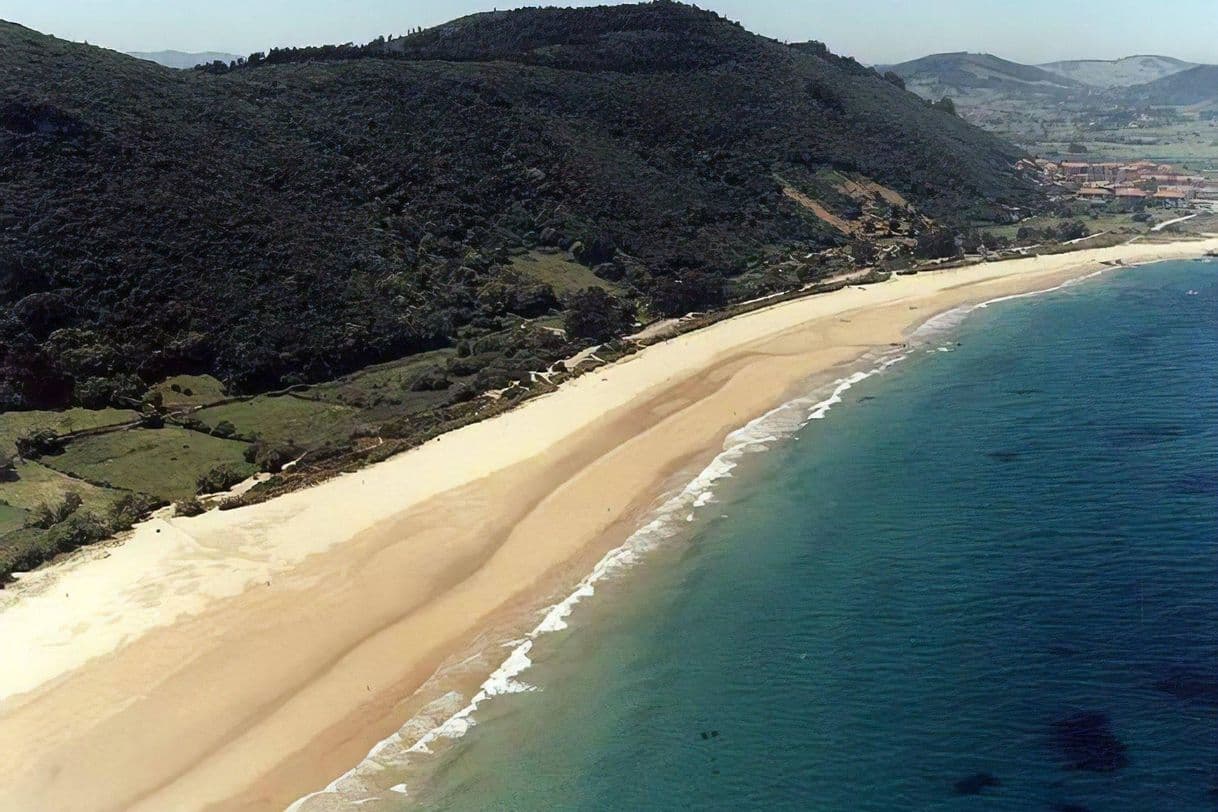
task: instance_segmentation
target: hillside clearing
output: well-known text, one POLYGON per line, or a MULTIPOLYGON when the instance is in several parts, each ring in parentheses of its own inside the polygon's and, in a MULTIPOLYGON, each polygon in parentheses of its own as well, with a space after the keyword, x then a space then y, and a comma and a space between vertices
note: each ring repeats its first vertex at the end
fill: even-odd
POLYGON ((246 444, 175 427, 123 431, 75 440, 59 455, 45 458, 43 462, 56 470, 97 483, 148 494, 172 501, 192 497, 196 492, 198 478, 219 464, 227 464, 251 475, 256 469, 242 458, 246 444))

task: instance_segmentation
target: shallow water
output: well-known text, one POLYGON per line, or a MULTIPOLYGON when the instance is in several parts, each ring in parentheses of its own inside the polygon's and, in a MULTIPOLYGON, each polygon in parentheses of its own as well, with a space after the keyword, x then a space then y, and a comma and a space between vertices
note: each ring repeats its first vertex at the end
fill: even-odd
POLYGON ((1212 810, 1218 807, 1218 328, 1218 264, 1176 262, 1128 271, 1033 298, 1006 301, 978 311, 899 364, 843 393, 841 404, 765 454, 750 454, 682 536, 648 553, 641 563, 599 585, 562 631, 539 639, 523 679, 540 690, 493 698, 477 711, 477 725, 441 756, 430 784, 380 808, 499 809, 691 808, 1212 810))

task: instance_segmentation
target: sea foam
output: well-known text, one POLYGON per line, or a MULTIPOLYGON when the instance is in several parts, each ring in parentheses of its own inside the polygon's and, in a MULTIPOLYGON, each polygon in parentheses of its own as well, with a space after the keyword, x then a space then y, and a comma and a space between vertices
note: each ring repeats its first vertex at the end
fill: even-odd
MULTIPOLYGON (((729 477, 745 455, 765 451, 814 420, 823 420, 849 389, 908 357, 907 350, 868 359, 869 367, 833 382, 827 395, 814 393, 788 401, 727 435, 720 453, 687 484, 667 497, 649 520, 618 547, 607 553, 564 599, 546 609, 540 621, 523 639, 509 642, 510 652, 467 702, 437 723, 433 721, 439 705, 434 702, 397 732, 376 744, 360 763, 321 790, 295 801, 288 812, 300 812, 366 802, 370 794, 380 792, 370 778, 388 769, 404 767, 413 755, 430 754, 437 742, 461 738, 475 723, 474 714, 483 703, 496 696, 533 691, 537 688, 518 679, 532 664, 531 653, 539 637, 568 628, 567 620, 578 604, 595 594, 597 583, 638 562, 645 553, 684 530, 700 510, 715 502, 714 485, 729 477)), ((400 782, 387 790, 399 796, 408 794, 408 787, 400 782)))
POLYGON ((866 367, 831 383, 826 396, 824 387, 788 401, 727 435, 720 453, 688 483, 668 496, 648 521, 619 546, 607 553, 564 599, 545 610, 539 623, 522 639, 509 642, 510 653, 481 685, 472 698, 446 715, 440 715, 461 701, 452 691, 431 704, 398 731, 374 746, 360 763, 319 791, 303 797, 290 806, 287 812, 309 812, 316 809, 330 809, 370 801, 379 793, 408 795, 408 786, 401 782, 385 790, 370 779, 388 769, 402 769, 417 755, 430 754, 437 742, 462 738, 475 724, 474 714, 483 703, 496 696, 535 691, 537 687, 517 679, 533 664, 530 656, 539 637, 569 628, 567 620, 579 603, 595 595, 597 583, 637 563, 648 551, 685 530, 699 511, 714 502, 714 485, 730 477, 744 455, 765 451, 813 421, 825 419, 851 388, 910 357, 914 351, 959 326, 970 313, 993 304, 1059 290, 1107 271, 1108 267, 1049 288, 1004 296, 946 311, 927 320, 910 334, 908 345, 883 353, 866 355, 858 362, 866 367))

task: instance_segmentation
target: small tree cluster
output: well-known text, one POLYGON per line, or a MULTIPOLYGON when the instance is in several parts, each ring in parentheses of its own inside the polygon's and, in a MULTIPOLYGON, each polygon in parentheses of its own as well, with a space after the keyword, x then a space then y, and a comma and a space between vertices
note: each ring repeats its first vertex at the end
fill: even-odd
POLYGON ((65 494, 61 500, 55 504, 41 503, 33 512, 28 522, 31 526, 46 529, 65 521, 79 509, 83 503, 82 499, 78 493, 72 491, 65 494))
POLYGON ((243 455, 247 462, 257 465, 261 471, 268 473, 278 473, 288 463, 298 458, 305 452, 292 442, 275 444, 257 440, 246 448, 243 455))
POLYGON ((221 464, 199 477, 196 483, 198 494, 217 493, 228 490, 246 479, 246 474, 230 465, 221 464))
POLYGON ((572 294, 568 297, 564 325, 568 337, 602 342, 623 334, 633 324, 634 313, 632 308, 600 287, 587 287, 572 294))

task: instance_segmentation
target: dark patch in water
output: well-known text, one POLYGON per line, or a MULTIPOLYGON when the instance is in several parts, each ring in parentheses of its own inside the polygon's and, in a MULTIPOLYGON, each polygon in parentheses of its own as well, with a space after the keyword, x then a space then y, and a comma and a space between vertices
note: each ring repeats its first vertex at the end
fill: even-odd
POLYGON ((1026 396, 1043 393, 1044 390, 1032 388, 1021 389, 1013 390, 1012 394, 1019 396, 1026 396))
POLYGON ((1218 704, 1218 677, 1184 669, 1176 669, 1165 678, 1155 683, 1154 687, 1158 690, 1168 694, 1179 700, 1202 702, 1208 704, 1218 704))
POLYGON ((1082 805, 1070 803, 1053 803, 1051 809, 1055 812, 1090 812, 1089 808, 1082 805))
POLYGON ((1005 450, 1000 450, 987 453, 987 457, 1000 462, 1013 462, 1017 460, 1022 456, 1020 452, 1005 450))
POLYGON ((1065 644, 1054 644, 1049 646, 1047 650, 1049 654, 1055 657, 1069 657, 1076 656, 1079 652, 1078 648, 1065 644))
POLYGON ((977 795, 987 788, 1001 786, 1001 782, 992 774, 985 772, 980 772, 956 781, 954 785, 954 790, 957 795, 977 795))
POLYGON ((700 735, 702 740, 706 740, 715 738, 719 738, 720 732, 717 730, 712 730, 710 731, 702 731, 700 735))
POLYGON ((1208 495, 1218 493, 1218 475, 1210 470, 1186 473, 1180 476, 1175 483, 1177 490, 1183 493, 1208 495))
POLYGON ((1112 772, 1127 766, 1128 761, 1126 754, 1127 746, 1116 737, 1109 728, 1109 719, 1104 713, 1086 712, 1070 716, 1053 723, 1052 730, 1053 742, 1068 769, 1102 772, 1112 772))
POLYGON ((1116 432, 1111 437, 1111 441, 1118 446, 1133 446, 1154 444, 1180 438, 1186 435, 1186 429, 1178 425, 1146 425, 1142 426, 1132 426, 1116 432))
POLYGON ((859 398, 858 403, 863 403, 877 399, 873 396, 868 395, 859 398))

